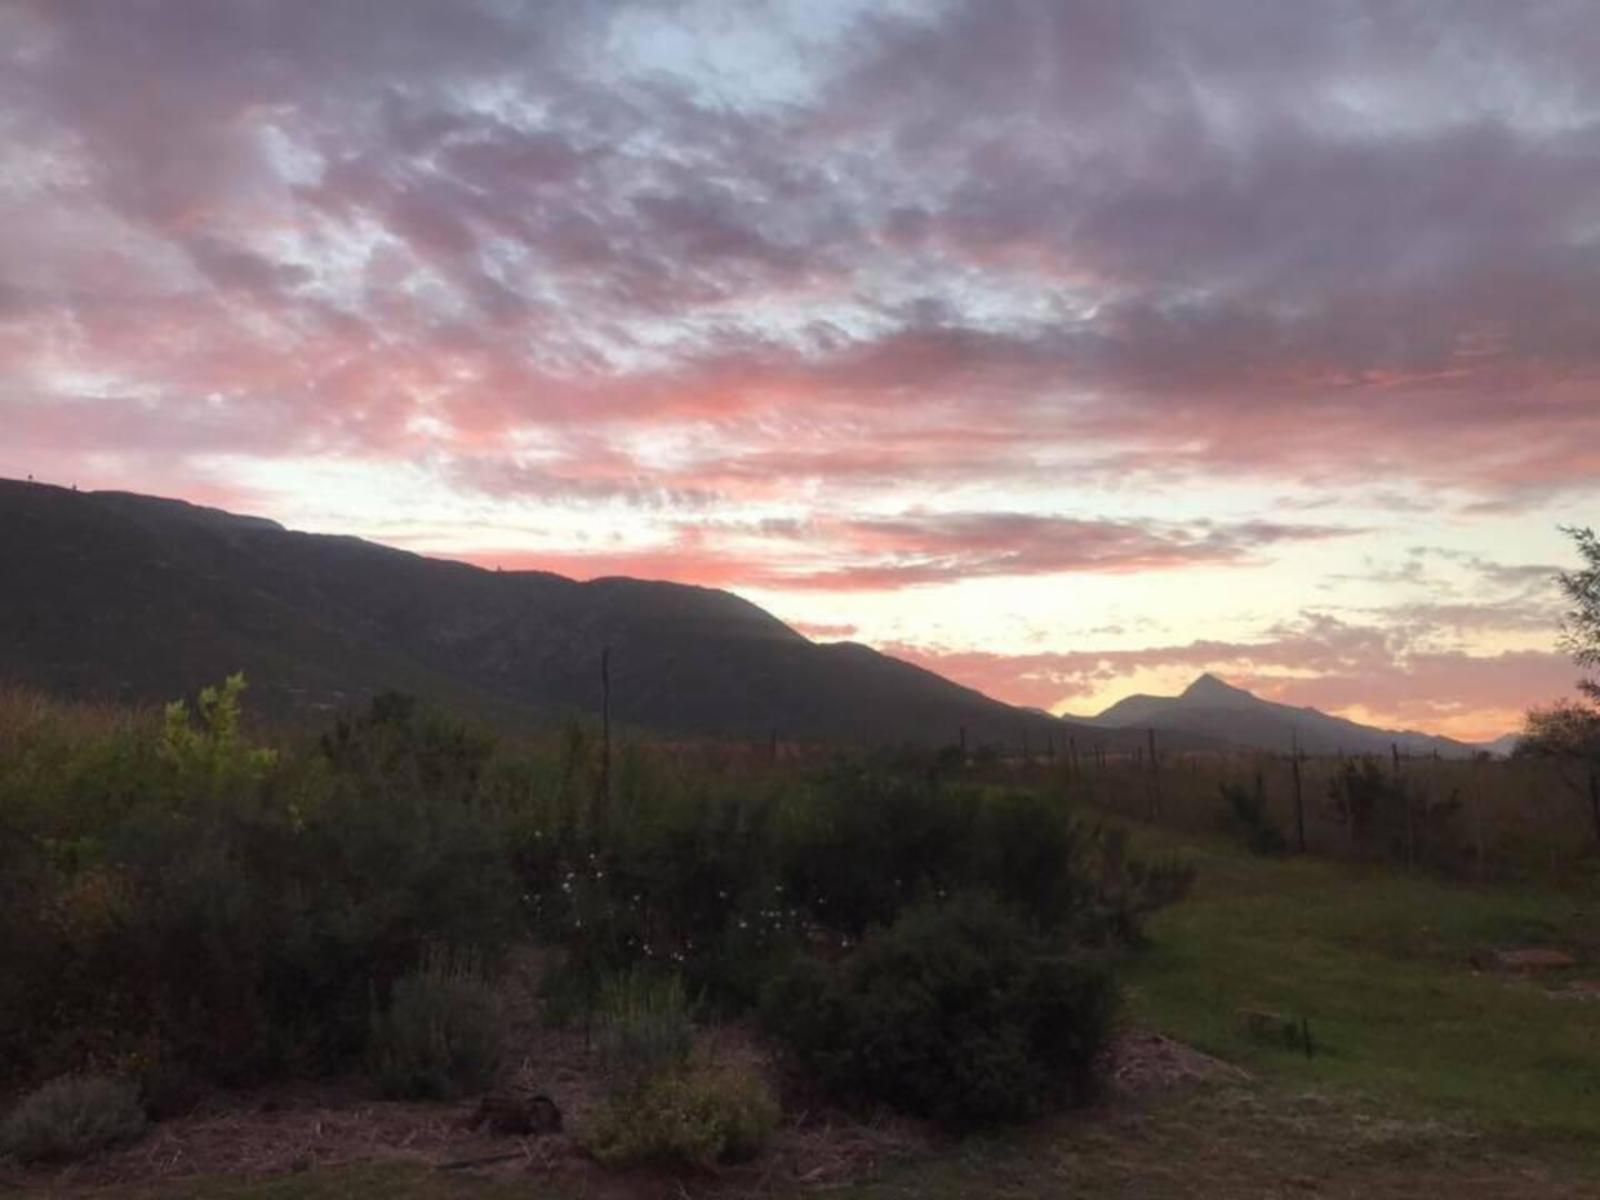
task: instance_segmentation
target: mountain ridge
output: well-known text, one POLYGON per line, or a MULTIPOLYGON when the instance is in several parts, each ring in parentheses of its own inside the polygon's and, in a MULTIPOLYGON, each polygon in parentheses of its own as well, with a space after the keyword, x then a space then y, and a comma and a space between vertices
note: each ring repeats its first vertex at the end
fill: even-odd
POLYGON ((1207 672, 1176 697, 1130 695, 1092 718, 1063 717, 1009 704, 857 642, 814 642, 756 604, 723 589, 615 576, 580 581, 539 570, 501 572, 344 535, 304 533, 266 518, 140 493, 83 491, 0 478, 0 556, 21 586, 0 587, 0 678, 86 698, 159 701, 189 694, 237 669, 251 679, 253 703, 280 714, 344 707, 380 690, 404 690, 518 726, 599 711, 599 654, 611 651, 612 712, 621 723, 669 734, 857 742, 986 743, 1043 753, 1069 739, 1131 751, 1155 727, 1171 749, 1255 748, 1277 751, 1376 753, 1398 744, 1409 753, 1471 754, 1480 748, 1414 731, 1379 730, 1321 712, 1263 700, 1207 672))
POLYGON ((666 734, 879 743, 968 741, 1042 750, 1072 735, 1132 746, 1136 738, 1013 707, 921 668, 856 643, 814 643, 760 607, 728 591, 616 576, 581 582, 543 571, 500 572, 344 536, 302 533, 268 520, 158 497, 61 489, 50 485, 0 479, 0 560, 11 564, 15 586, 0 588, 0 676, 56 693, 106 699, 166 701, 242 669, 251 683, 253 703, 277 714, 339 708, 391 687, 495 716, 510 725, 544 724, 600 709, 600 651, 610 650, 613 716, 619 723, 666 734))
POLYGON ((1246 748, 1286 753, 1296 748, 1307 754, 1356 754, 1389 753, 1395 747, 1406 753, 1461 758, 1490 748, 1416 730, 1394 730, 1366 725, 1307 706, 1298 707, 1265 700, 1208 672, 1197 677, 1176 697, 1137 694, 1123 698, 1094 716, 1075 718, 1105 729, 1153 728, 1171 733, 1204 734, 1246 748))

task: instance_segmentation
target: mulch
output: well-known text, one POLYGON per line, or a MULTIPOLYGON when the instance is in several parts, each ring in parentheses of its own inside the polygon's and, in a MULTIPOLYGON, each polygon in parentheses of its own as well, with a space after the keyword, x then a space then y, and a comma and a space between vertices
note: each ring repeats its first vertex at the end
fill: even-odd
MULTIPOLYGON (((218 1093, 188 1115, 161 1122, 138 1144, 64 1167, 0 1173, 0 1189, 8 1185, 68 1192, 115 1186, 148 1186, 190 1177, 219 1176, 259 1178, 360 1163, 399 1162, 499 1177, 570 1179, 586 1194, 659 1195, 661 1180, 620 1179, 589 1159, 573 1134, 605 1093, 582 1031, 552 1029, 539 1020, 535 1004, 522 1004, 512 1027, 517 1052, 499 1090, 549 1096, 564 1114, 563 1131, 534 1137, 504 1137, 467 1127, 474 1103, 389 1102, 376 1097, 364 1079, 268 1088, 247 1093, 218 1093)), ((758 1162, 729 1170, 722 1178, 731 1191, 748 1192, 795 1186, 831 1187, 872 1177, 893 1162, 924 1156, 941 1142, 938 1133, 922 1123, 892 1116, 862 1119, 798 1094, 753 1031, 734 1025, 710 1031, 697 1042, 696 1055, 710 1061, 739 1063, 762 1071, 785 1098, 788 1117, 758 1162)), ((1108 1065, 1109 1103, 1114 1106, 1211 1080, 1238 1081, 1249 1077, 1237 1068, 1151 1031, 1131 1031, 1119 1038, 1108 1065)), ((540 963, 529 962, 519 996, 532 996, 540 963)))

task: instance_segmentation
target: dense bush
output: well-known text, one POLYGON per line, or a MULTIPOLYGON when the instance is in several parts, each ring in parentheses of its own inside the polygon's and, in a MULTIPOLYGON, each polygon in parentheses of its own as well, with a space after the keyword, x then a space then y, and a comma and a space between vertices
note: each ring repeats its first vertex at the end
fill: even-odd
POLYGON ((624 759, 617 795, 606 805, 582 796, 523 800, 514 820, 514 854, 538 937, 566 947, 571 995, 595 996, 601 979, 640 961, 671 965, 714 1010, 736 1011, 754 1004, 766 979, 796 953, 824 942, 843 949, 911 904, 974 888, 993 892, 1040 930, 1098 946, 1138 942, 1145 917, 1186 893, 1193 871, 1178 862, 1132 859, 1120 835, 1082 822, 1056 796, 949 781, 928 770, 900 776, 863 762, 840 762, 809 778, 721 791, 703 776, 686 778, 624 759))
POLYGON ((148 1124, 135 1085, 107 1076, 61 1076, 28 1095, 0 1124, 0 1155, 8 1155, 24 1163, 73 1160, 138 1139, 148 1124))
POLYGON ((598 1161, 613 1166, 658 1165, 706 1168, 754 1159, 778 1124, 781 1110, 764 1080, 749 1068, 704 1066, 667 1072, 639 1086, 613 1096, 598 1111, 582 1134, 583 1142, 598 1161))
POLYGON ((762 1007, 765 1025, 796 1052, 829 1091, 843 1098, 877 1102, 959 1127, 1028 1119, 1053 1106, 1087 1098, 1094 1090, 1096 1062, 1111 1032, 1117 995, 1109 970, 1091 961, 1066 957, 995 900, 966 893, 945 903, 912 908, 888 928, 870 933, 856 952, 835 965, 802 958, 771 985, 762 1007))
POLYGON ((855 938, 871 926, 889 921, 906 903, 957 886, 975 867, 974 825, 984 800, 976 788, 941 784, 936 778, 896 775, 844 762, 822 777, 806 808, 789 816, 780 850, 782 881, 788 894, 818 926, 855 938))
POLYGON ((686 1062, 692 1047, 693 1027, 689 1003, 680 976, 652 973, 636 967, 608 981, 601 992, 594 1039, 602 1063, 615 1082, 626 1087, 671 1071, 686 1062))
POLYGON ((368 1052, 370 1072, 382 1092, 389 1097, 411 1099, 451 1099, 489 1088, 501 1062, 503 1047, 501 1007, 494 991, 469 964, 452 963, 447 955, 435 954, 421 970, 396 981, 388 1009, 374 1013, 368 1052))
POLYGON ((341 716, 324 735, 260 747, 240 715, 240 679, 184 705, 145 715, 0 704, 0 934, 10 970, 0 973, 0 1069, 23 1078, 89 1069, 141 1075, 155 1064, 173 1080, 245 1084, 274 1074, 323 1072, 361 1061, 372 1029, 371 1008, 437 944, 491 965, 509 942, 528 937, 561 950, 550 991, 591 1022, 609 978, 678 976, 705 1013, 748 1011, 769 979, 799 954, 840 955, 907 907, 973 888, 994 893, 1035 932, 1075 946, 1136 943, 1146 916, 1188 888, 1187 868, 1129 857, 1122 837, 1082 822, 1054 795, 997 788, 940 770, 935 761, 843 759, 818 770, 749 770, 622 746, 602 773, 598 742, 574 723, 554 746, 508 748, 398 696, 379 696, 364 713, 341 716))
POLYGON ((1288 840, 1266 811, 1266 802, 1258 774, 1254 791, 1235 783, 1225 782, 1219 784, 1220 794, 1226 808, 1229 827, 1254 854, 1277 855, 1287 852, 1288 840))
POLYGON ((1387 770, 1381 762, 1371 757, 1344 761, 1329 781, 1329 795, 1355 847, 1413 864, 1430 863, 1445 870, 1459 865, 1469 854, 1456 824, 1462 805, 1458 791, 1440 797, 1421 790, 1397 770, 1387 770))
POLYGON ((96 731, 72 744, 45 722, 0 762, 0 850, 6 854, 8 985, 0 988, 0 1058, 22 1073, 119 1066, 154 1046, 157 1060, 232 1085, 286 1070, 321 1070, 357 1058, 365 1045, 371 992, 386 994, 394 978, 415 967, 428 943, 450 944, 491 957, 516 931, 519 913, 499 816, 479 799, 430 787, 426 768, 438 738, 408 715, 377 711, 350 723, 337 755, 313 749, 273 756, 249 745, 239 730, 239 681, 203 697, 198 720, 179 707, 168 708, 164 726, 96 731), (29 802, 30 793, 50 796, 51 806, 29 802))
MULTIPOLYGON (((637 964, 667 966, 683 974, 693 990, 723 1009, 749 1004, 757 993, 763 960, 793 944, 800 932, 800 914, 785 900, 777 873, 781 838, 772 821, 783 800, 756 786, 717 786, 721 781, 665 763, 649 763, 642 754, 623 755, 611 798, 571 794, 569 781, 582 773, 563 769, 540 790, 528 786, 510 803, 513 852, 535 936, 566 948, 567 970, 578 977, 572 991, 594 997, 604 979, 637 964)), ((501 788, 511 786, 515 776, 498 781, 501 788)))

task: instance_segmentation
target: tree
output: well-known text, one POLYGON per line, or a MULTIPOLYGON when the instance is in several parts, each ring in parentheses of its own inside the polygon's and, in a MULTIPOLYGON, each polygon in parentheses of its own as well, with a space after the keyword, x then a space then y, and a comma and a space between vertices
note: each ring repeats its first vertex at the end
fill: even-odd
POLYGON ((1515 751, 1516 757, 1556 757, 1600 760, 1600 712, 1584 704, 1573 701, 1563 701, 1544 708, 1534 708, 1527 713, 1525 727, 1515 751))
MULTIPOLYGON (((1561 765, 1561 773, 1571 788, 1587 795, 1596 836, 1600 840, 1600 677, 1580 679, 1578 689, 1590 702, 1564 701, 1549 707, 1532 709, 1527 715, 1524 733, 1515 753, 1519 757, 1555 758, 1561 765)), ((1560 645, 1581 668, 1600 667, 1600 539, 1591 528, 1563 528, 1575 541, 1584 565, 1576 570, 1559 574, 1558 581, 1571 606, 1563 617, 1560 645)))
MULTIPOLYGON (((1600 710, 1572 701, 1565 701, 1547 708, 1531 710, 1527 715, 1525 729, 1514 753, 1516 758, 1544 758, 1554 760, 1563 780, 1574 792, 1587 798, 1596 839, 1600 841, 1600 710)), ((1585 690, 1592 693, 1595 685, 1591 682, 1585 690)))
MULTIPOLYGON (((1600 539, 1592 528, 1563 528, 1575 541, 1584 565, 1575 571, 1559 574, 1558 581, 1572 607, 1563 615, 1561 646, 1580 667, 1600 668, 1600 539)), ((1600 704, 1600 677, 1579 681, 1579 690, 1593 702, 1600 704)))

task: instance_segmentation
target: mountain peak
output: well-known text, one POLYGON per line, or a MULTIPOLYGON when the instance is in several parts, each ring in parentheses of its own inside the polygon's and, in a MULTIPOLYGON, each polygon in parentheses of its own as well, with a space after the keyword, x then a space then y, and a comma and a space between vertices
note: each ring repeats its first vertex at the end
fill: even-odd
POLYGON ((1181 699, 1209 701, 1237 700, 1243 698, 1253 698, 1250 693, 1229 684, 1212 674, 1204 672, 1188 686, 1181 695, 1181 699))

